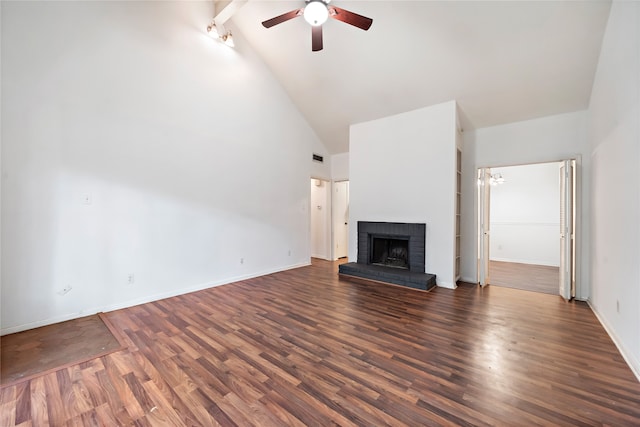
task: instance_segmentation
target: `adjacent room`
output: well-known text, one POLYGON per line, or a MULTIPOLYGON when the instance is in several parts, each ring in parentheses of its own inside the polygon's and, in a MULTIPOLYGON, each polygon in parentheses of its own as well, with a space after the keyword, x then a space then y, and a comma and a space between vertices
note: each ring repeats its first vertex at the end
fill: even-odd
POLYGON ((489 281, 491 285, 512 287, 520 289, 559 295, 560 239, 560 162, 491 168, 490 195, 490 256, 489 281))
POLYGON ((618 0, 521 2, 393 1, 4 1, 0 2, 0 280, 0 426, 114 425, 291 426, 328 425, 640 425, 640 2, 618 0))

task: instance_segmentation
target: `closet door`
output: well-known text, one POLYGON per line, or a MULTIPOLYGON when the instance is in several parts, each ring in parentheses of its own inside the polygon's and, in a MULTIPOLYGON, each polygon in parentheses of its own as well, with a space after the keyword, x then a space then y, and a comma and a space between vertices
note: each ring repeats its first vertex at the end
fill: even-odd
POLYGON ((347 181, 334 182, 334 193, 332 202, 333 206, 333 219, 334 241, 334 259, 336 260, 341 258, 348 257, 348 236, 349 232, 348 228, 349 212, 349 182, 347 181))

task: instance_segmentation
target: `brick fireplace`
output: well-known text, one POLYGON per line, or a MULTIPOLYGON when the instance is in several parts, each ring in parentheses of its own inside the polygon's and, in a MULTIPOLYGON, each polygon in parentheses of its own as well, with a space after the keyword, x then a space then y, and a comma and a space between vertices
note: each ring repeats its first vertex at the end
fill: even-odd
POLYGON ((358 221, 358 251, 357 262, 361 264, 371 264, 371 256, 374 239, 387 239, 406 240, 408 244, 408 269, 411 271, 425 273, 425 246, 426 224, 413 223, 371 222, 358 221))
POLYGON ((357 225, 358 239, 357 262, 339 265, 339 275, 344 276, 349 276, 389 283, 425 290, 431 289, 435 284, 435 275, 425 273, 425 249, 426 223, 371 222, 359 221, 357 225))

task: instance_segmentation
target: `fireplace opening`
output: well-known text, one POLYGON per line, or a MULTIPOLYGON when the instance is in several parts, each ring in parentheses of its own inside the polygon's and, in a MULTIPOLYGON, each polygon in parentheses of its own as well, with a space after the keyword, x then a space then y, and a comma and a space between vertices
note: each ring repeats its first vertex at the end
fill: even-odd
POLYGON ((404 239, 381 237, 371 236, 371 257, 370 262, 371 264, 404 269, 409 269, 409 239, 404 239))

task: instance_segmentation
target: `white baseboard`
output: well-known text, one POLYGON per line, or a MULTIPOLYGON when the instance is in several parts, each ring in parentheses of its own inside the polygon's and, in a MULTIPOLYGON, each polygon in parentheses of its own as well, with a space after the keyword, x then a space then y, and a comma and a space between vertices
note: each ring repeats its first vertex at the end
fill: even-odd
POLYGON ((438 282, 436 278, 436 285, 439 287, 450 289, 456 289, 457 287, 458 286, 454 283, 446 282, 438 282))
POLYGON ((95 307, 81 310, 81 311, 53 317, 8 328, 0 330, 0 336, 6 335, 36 328, 79 318, 96 314, 96 313, 113 311, 163 299, 198 291, 223 285, 275 273, 298 268, 310 265, 310 261, 273 269, 265 270, 260 272, 228 278, 217 281, 191 286, 151 295, 110 305, 95 307))
POLYGON ((612 340, 624 359, 639 382, 640 382, 640 360, 634 357, 632 353, 627 350, 620 340, 613 331, 613 330, 607 323, 590 301, 586 301, 594 314, 612 340))

